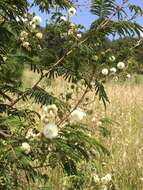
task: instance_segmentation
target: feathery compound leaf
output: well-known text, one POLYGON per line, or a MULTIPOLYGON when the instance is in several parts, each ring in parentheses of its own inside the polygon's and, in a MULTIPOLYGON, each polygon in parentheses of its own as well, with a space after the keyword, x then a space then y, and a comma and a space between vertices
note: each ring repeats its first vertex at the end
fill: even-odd
POLYGON ((16 108, 14 108, 6 104, 0 104, 0 113, 8 113, 6 114, 14 117, 17 116, 20 118, 23 118, 21 117, 26 118, 27 118, 33 115, 38 116, 40 119, 40 115, 36 112, 32 110, 27 109, 23 109, 19 110, 16 108))
POLYGON ((99 100, 102 100, 105 108, 106 110, 106 103, 108 102, 109 103, 110 102, 107 95, 103 85, 101 82, 97 81, 96 82, 95 87, 96 95, 100 96, 99 97, 99 100))
POLYGON ((91 11, 94 15, 96 15, 101 18, 105 18, 112 14, 115 10, 115 1, 113 0, 92 0, 91 11))
POLYGON ((133 22, 125 21, 121 20, 123 21, 115 22, 113 23, 113 27, 115 31, 116 32, 121 36, 128 36, 126 35, 130 36, 133 36, 138 35, 139 37, 142 30, 143 32, 143 27, 138 24, 139 23, 133 22))
POLYGON ((39 87, 35 87, 35 88, 29 90, 27 94, 29 94, 27 95, 31 97, 29 98, 34 98, 35 102, 39 104, 46 105, 52 104, 56 104, 59 109, 63 110, 67 110, 69 109, 68 105, 57 98, 51 95, 43 89, 39 87))
POLYGON ((129 4, 129 8, 132 13, 133 13, 135 14, 131 17, 138 16, 142 16, 143 14, 143 10, 140 6, 133 4, 129 4))
POLYGON ((40 9, 42 12, 45 11, 50 11, 50 8, 53 8, 55 4, 59 6, 61 8, 67 8, 71 6, 72 5, 72 1, 68 0, 64 1, 66 0, 46 0, 48 1, 42 0, 34 0, 34 3, 31 5, 38 5, 40 9))

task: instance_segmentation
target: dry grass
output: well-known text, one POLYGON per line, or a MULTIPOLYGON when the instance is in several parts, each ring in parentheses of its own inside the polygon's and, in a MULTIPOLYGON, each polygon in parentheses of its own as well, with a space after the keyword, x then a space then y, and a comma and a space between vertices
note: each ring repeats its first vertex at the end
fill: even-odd
MULTIPOLYGON (((103 161, 106 163, 101 170, 104 174, 108 173, 112 173, 113 179, 119 190, 143 190, 143 183, 140 179, 143 175, 143 85, 133 84, 128 82, 124 84, 118 83, 110 83, 106 85, 108 95, 111 103, 107 106, 107 110, 105 111, 102 103, 97 100, 86 107, 88 111, 93 110, 92 115, 89 115, 86 121, 90 127, 92 127, 95 134, 105 145, 109 149, 111 153, 111 157, 103 157, 103 161), (96 123, 91 122, 91 118, 95 117, 97 121, 103 118, 107 117, 116 122, 108 126, 111 132, 111 136, 107 138, 100 138, 98 132, 97 128, 96 123)), ((61 79, 52 84, 51 88, 54 89, 55 94, 65 91, 66 86, 61 79)), ((31 85, 37 76, 30 73, 25 72, 24 76, 31 75, 31 81, 27 81, 27 77, 24 77, 25 85, 31 85)), ((91 92, 88 96, 91 101, 93 95, 91 92)))
POLYGON ((98 112, 101 118, 106 116, 120 124, 113 124, 110 126, 111 134, 111 138, 105 139, 104 143, 109 149, 111 153, 111 157, 106 160, 106 165, 104 169, 107 173, 112 173, 115 181, 120 190, 143 190, 143 182, 139 178, 143 177, 143 148, 142 146, 143 140, 143 85, 133 85, 128 83, 126 84, 107 84, 107 91, 110 98, 111 103, 107 108, 107 112, 104 112, 102 107, 99 105, 97 112, 98 112))

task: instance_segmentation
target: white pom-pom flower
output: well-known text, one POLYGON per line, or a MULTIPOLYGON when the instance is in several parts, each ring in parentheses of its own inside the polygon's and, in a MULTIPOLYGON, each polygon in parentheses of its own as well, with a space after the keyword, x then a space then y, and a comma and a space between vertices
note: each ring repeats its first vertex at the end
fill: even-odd
POLYGON ((34 23, 32 22, 34 21, 30 21, 30 23, 29 23, 33 30, 34 29, 36 28, 36 24, 34 23))
POLYGON ((26 41, 22 43, 22 46, 26 48, 29 48, 30 44, 30 43, 26 41))
POLYGON ((130 79, 131 78, 131 74, 127 74, 127 78, 130 79))
POLYGON ((40 16, 34 16, 33 19, 33 23, 36 25, 40 25, 40 24, 42 20, 40 16))
POLYGON ((78 122, 82 120, 86 115, 85 111, 84 113, 80 108, 78 108, 71 113, 71 119, 70 117, 71 121, 72 122, 78 122))
POLYGON ((7 59, 7 57, 4 56, 3 59, 4 63, 7 59))
POLYGON ((73 35, 74 34, 74 30, 73 29, 69 29, 68 31, 68 35, 73 35))
POLYGON ((114 67, 113 67, 109 70, 113 73, 116 73, 117 71, 118 70, 114 67))
POLYGON ((93 177, 93 179, 95 183, 99 183, 100 181, 100 179, 98 175, 96 173, 93 177))
POLYGON ((102 190, 108 190, 108 188, 105 184, 102 188, 102 190))
POLYGON ((37 34, 35 35, 38 39, 42 39, 43 38, 43 34, 41 32, 37 32, 39 33, 35 33, 37 34))
POLYGON ((76 13, 76 9, 73 7, 71 7, 68 11, 68 15, 71 17, 75 15, 76 13))
POLYGON ((121 70, 125 68, 125 63, 124 62, 120 62, 117 64, 117 68, 121 70))
POLYGON ((116 60, 115 56, 110 56, 109 59, 112 63, 113 62, 116 60))
POLYGON ((105 175, 105 176, 101 178, 101 182, 105 184, 108 184, 112 179, 112 178, 111 174, 109 174, 105 175))
POLYGON ((96 125, 98 126, 96 127, 101 127, 102 126, 102 122, 100 121, 98 121, 96 125))
POLYGON ((104 70, 103 68, 101 72, 104 76, 108 75, 109 72, 108 69, 104 68, 104 70))
POLYGON ((54 104, 50 105, 49 105, 45 107, 44 106, 44 111, 47 113, 52 114, 53 113, 56 117, 58 110, 58 109, 56 105, 54 104))
POLYGON ((45 114, 41 116, 41 119, 44 124, 45 124, 49 123, 49 117, 45 114))
POLYGON ((58 129, 57 125, 54 124, 54 123, 50 123, 46 125, 45 125, 43 129, 43 134, 46 138, 51 139, 52 139, 58 136, 58 129))
POLYGON ((94 122, 96 121, 96 118, 94 116, 91 121, 94 122))
POLYGON ((23 151, 27 154, 29 154, 31 150, 31 149, 30 145, 26 142, 23 142, 21 146, 21 150, 23 151))
POLYGON ((67 18, 63 16, 61 16, 60 19, 61 21, 65 21, 66 23, 67 19, 67 18))
POLYGON ((143 177, 142 177, 140 178, 138 179, 143 182, 143 177))
POLYGON ((82 36, 81 32, 80 34, 79 32, 77 35, 78 38, 81 38, 82 36))
POLYGON ((20 37, 25 38, 29 35, 28 34, 26 31, 22 31, 20 34, 20 37))
POLYGON ((117 75, 114 79, 115 83, 116 82, 120 79, 119 78, 117 75))

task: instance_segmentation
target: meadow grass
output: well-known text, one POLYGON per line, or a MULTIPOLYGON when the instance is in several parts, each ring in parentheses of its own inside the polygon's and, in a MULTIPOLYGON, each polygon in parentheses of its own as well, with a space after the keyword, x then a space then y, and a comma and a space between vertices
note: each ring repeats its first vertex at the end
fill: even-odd
MULTIPOLYGON (((91 104, 88 104, 86 111, 90 113, 87 118, 86 122, 90 128, 91 127, 94 134, 103 144, 107 147, 111 154, 109 157, 106 156, 102 158, 103 164, 99 171, 101 176, 106 174, 111 173, 113 177, 113 181, 117 189, 122 190, 143 190, 143 181, 139 178, 143 177, 143 84, 128 81, 124 83, 122 82, 110 82, 106 84, 107 93, 111 103, 107 105, 107 109, 105 111, 103 104, 96 98, 94 102, 92 102, 93 92, 88 93, 87 97, 91 100, 91 104), (103 123, 104 126, 107 127, 111 134, 107 137, 100 137, 97 122, 107 118, 112 122, 108 125, 103 123), (91 119, 95 118, 94 123, 91 119)), ((64 83, 62 79, 55 81, 52 85, 52 90, 54 90, 55 94, 59 94, 66 89, 66 85, 64 83)), ((25 85, 30 85, 33 83, 33 79, 36 80, 35 73, 32 78, 31 74, 31 82, 26 80, 27 71, 24 75, 25 85)), ((89 182, 88 180, 84 190, 90 190, 89 182)), ((90 165, 88 165, 86 173, 90 176, 90 165)), ((55 186, 53 190, 59 190, 65 189, 61 186, 57 189, 55 186)), ((59 175, 54 183, 58 183, 60 177, 59 175)), ((80 93, 76 95, 78 99, 80 93)), ((56 173, 56 171, 53 172, 56 173)))
POLYGON ((113 175, 115 183, 120 190, 143 190, 143 181, 140 180, 141 177, 143 177, 143 149, 142 145, 143 141, 143 85, 139 85, 130 83, 110 83, 106 85, 108 95, 110 99, 110 103, 107 107, 107 110, 105 111, 102 105, 97 101, 93 108, 97 117, 101 119, 106 117, 114 121, 110 126, 108 126, 111 132, 111 136, 101 140, 109 150, 111 153, 111 157, 103 159, 105 163, 103 170, 106 173, 110 173, 113 175))

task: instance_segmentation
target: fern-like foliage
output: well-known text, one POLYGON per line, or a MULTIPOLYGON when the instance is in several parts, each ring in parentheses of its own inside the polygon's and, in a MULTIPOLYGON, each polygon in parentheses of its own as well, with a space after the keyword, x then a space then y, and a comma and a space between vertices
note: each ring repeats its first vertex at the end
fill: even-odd
POLYGON ((52 8, 56 5, 55 4, 61 8, 67 8, 71 6, 72 5, 72 1, 57 0, 53 1, 55 0, 34 0, 32 6, 34 5, 38 5, 41 11, 46 11, 44 10, 49 11, 50 11, 50 8, 52 8))
POLYGON ((55 97, 51 95, 43 89, 39 87, 34 87, 36 88, 30 89, 27 91, 27 95, 31 97, 29 98, 33 98, 35 103, 36 103, 47 106, 48 105, 53 104, 57 105, 57 107, 62 111, 66 111, 70 109, 68 108, 70 108, 68 104, 67 104, 55 97))
POLYGON ((91 8, 91 12, 95 15, 99 17, 100 19, 105 18, 114 13, 116 9, 115 2, 115 0, 92 0, 91 5, 92 3, 91 8))

